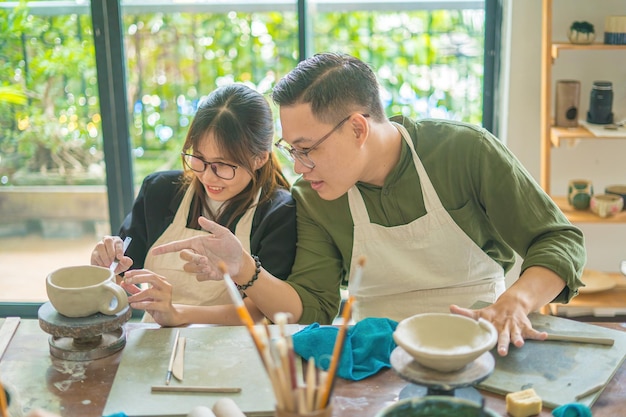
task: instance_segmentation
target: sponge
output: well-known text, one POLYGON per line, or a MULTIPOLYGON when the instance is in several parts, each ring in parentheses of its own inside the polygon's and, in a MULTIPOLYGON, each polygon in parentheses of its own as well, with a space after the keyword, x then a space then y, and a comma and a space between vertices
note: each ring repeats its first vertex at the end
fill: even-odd
POLYGON ((542 411, 542 401, 541 399, 532 388, 524 390, 510 393, 506 395, 506 412, 513 417, 525 417, 537 415, 542 411))

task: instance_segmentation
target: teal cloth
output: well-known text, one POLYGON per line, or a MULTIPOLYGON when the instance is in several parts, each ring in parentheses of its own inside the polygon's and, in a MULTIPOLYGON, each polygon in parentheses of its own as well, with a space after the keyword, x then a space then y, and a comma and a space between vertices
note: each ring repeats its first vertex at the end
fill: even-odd
POLYGON ((121 412, 120 413, 110 414, 112 415, 104 416, 105 417, 128 417, 125 413, 121 412))
MULTIPOLYGON (((392 320, 381 318, 366 318, 349 327, 347 331, 342 352, 337 369, 337 376, 345 379, 357 381, 375 374, 381 370, 390 367, 390 354, 396 346, 392 335, 398 323, 392 320)), ((336 338, 339 330, 333 326, 321 326, 317 323, 314 323, 293 335, 293 343, 295 352, 306 360, 312 357, 315 359, 316 366, 324 370, 328 370, 336 338)))
POLYGON ((591 410, 586 406, 582 404, 578 403, 569 403, 556 408, 552 411, 552 415, 556 417, 592 417, 591 410))

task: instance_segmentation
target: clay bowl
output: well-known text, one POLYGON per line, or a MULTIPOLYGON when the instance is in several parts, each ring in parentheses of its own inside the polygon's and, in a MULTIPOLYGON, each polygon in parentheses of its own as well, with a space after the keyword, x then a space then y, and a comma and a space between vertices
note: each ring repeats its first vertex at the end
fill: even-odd
POLYGON ((469 400, 450 396, 428 396, 420 398, 416 397, 403 399, 389 406, 377 413, 375 417, 457 417, 461 416, 468 417, 500 417, 500 415, 488 408, 481 408, 481 406, 469 400))
POLYGON ((398 325, 393 334, 394 341, 408 353, 416 362, 425 367, 442 372, 449 372, 458 371, 487 351, 493 348, 497 341, 498 334, 494 326, 484 319, 474 320, 464 316, 445 313, 427 313, 416 315, 403 320, 398 325))
POLYGON ((619 196, 622 197, 624 203, 622 209, 626 211, 626 185, 610 185, 605 188, 605 193, 608 194, 614 194, 619 196))

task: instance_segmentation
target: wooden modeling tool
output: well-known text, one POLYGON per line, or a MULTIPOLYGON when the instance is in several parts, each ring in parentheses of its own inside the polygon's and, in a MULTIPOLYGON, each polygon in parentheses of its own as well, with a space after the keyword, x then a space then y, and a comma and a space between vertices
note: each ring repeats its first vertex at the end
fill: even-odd
MULTIPOLYGON (((133 239, 129 236, 128 236, 124 239, 123 244, 123 253, 125 253, 130 244, 132 240, 133 239)), ((119 260, 116 258, 111 264, 109 268, 114 273, 116 269, 119 264, 119 260)))
POLYGON ((604 384, 599 384, 587 390, 582 393, 575 396, 575 400, 578 401, 601 390, 604 386, 604 384))
POLYGON ((548 334, 548 337, 544 340, 555 341, 559 341, 579 343, 597 344, 601 345, 612 346, 614 345, 614 339, 611 338, 597 337, 581 336, 565 334, 548 334))
POLYGON ((151 392, 177 392, 200 393, 237 393, 241 392, 241 388, 237 387, 221 387, 199 386, 165 385, 161 386, 157 385, 151 387, 151 392))
POLYGON ((173 364, 172 375, 178 380, 182 382, 184 374, 184 354, 186 342, 186 338, 179 335, 178 340, 177 347, 173 364))
POLYGON ((176 354, 178 342, 179 340, 180 330, 177 330, 175 336, 169 361, 166 375, 165 384, 168 385, 170 384, 172 374, 174 359, 176 354))
POLYGON ((13 337, 20 323, 20 317, 6 317, 0 328, 0 361, 3 356, 5 351, 13 337))

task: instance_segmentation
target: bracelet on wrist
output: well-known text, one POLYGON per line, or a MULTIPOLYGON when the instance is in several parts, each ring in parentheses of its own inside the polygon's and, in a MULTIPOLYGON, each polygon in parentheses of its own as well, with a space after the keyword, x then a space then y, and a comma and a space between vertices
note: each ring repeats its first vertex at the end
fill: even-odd
POLYGON ((255 262, 255 272, 251 279, 245 284, 242 285, 236 284, 237 289, 241 292, 242 292, 251 287, 258 278, 258 276, 261 270, 261 263, 257 255, 251 255, 253 259, 255 262))

